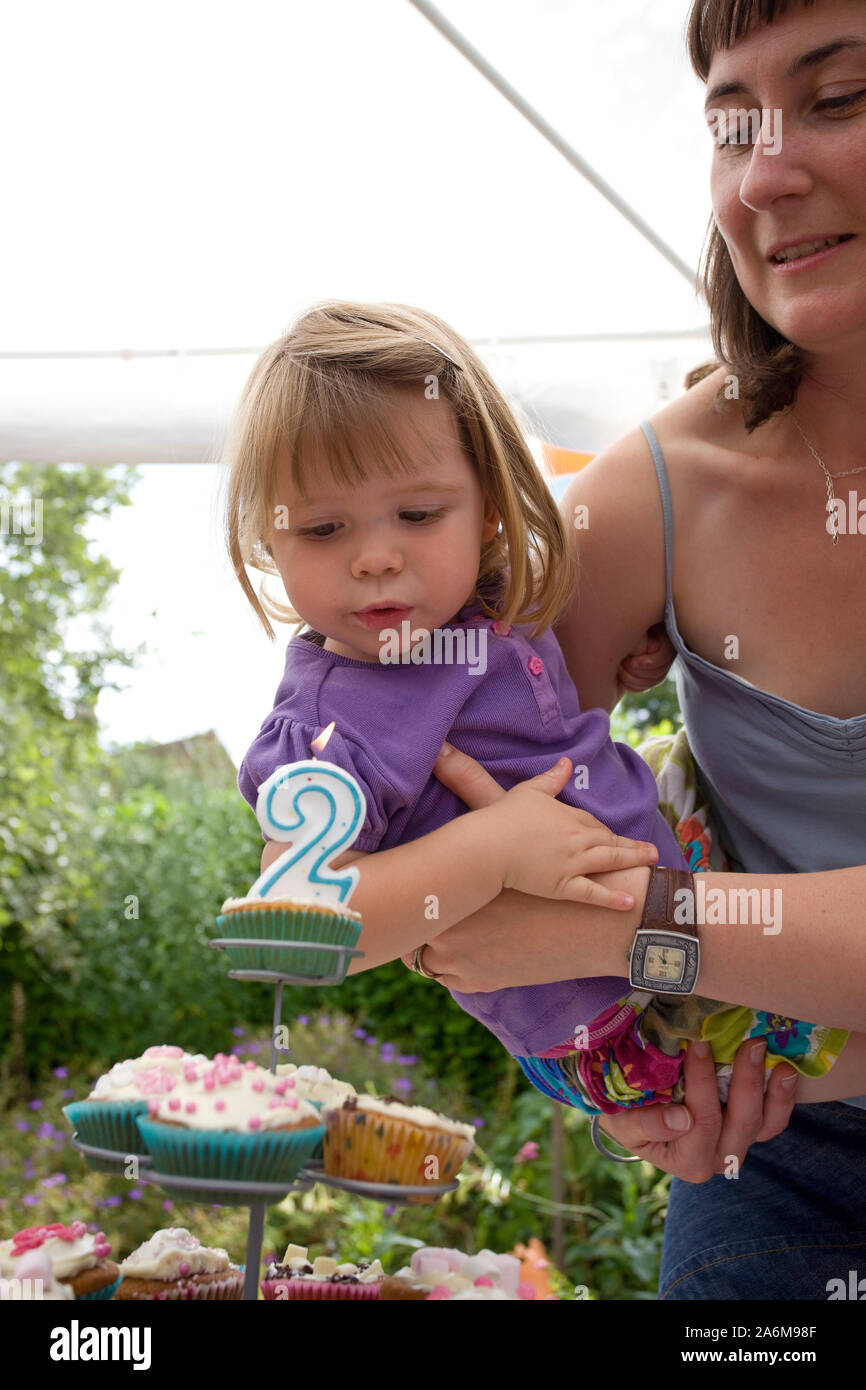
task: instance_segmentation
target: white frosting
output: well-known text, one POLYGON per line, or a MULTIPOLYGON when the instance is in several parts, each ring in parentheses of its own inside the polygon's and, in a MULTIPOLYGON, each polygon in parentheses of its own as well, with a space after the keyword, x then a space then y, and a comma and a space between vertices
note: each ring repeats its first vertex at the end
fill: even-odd
POLYGON ((187 1068, 208 1065, 209 1059, 202 1054, 190 1054, 175 1046, 159 1045, 150 1047, 139 1057, 115 1063, 108 1072, 99 1077, 87 1099, 91 1101, 139 1100, 171 1089, 175 1079, 181 1076, 187 1068))
POLYGON ((23 1299, 29 1294, 31 1301, 63 1301, 74 1300, 75 1295, 70 1283, 55 1282, 51 1257, 42 1249, 28 1251, 16 1260, 15 1277, 22 1281, 22 1287, 16 1291, 12 1286, 0 1286, 0 1301, 23 1299), (41 1280, 41 1290, 36 1282, 41 1280), (27 1290, 26 1280, 31 1286, 27 1290))
POLYGON ((152 1119, 174 1121, 188 1128, 253 1132, 298 1125, 311 1119, 320 1125, 319 1112, 290 1085, 290 1078, 278 1078, 257 1065, 243 1066, 233 1057, 225 1057, 221 1053, 211 1066, 200 1069, 195 1080, 182 1080, 170 1093, 149 1100, 149 1114, 152 1119))
MULTIPOLYGON (((38 1248, 50 1258, 55 1279, 72 1279, 85 1270, 95 1267, 101 1260, 94 1252, 95 1238, 93 1234, 87 1233, 72 1241, 64 1240, 56 1236, 47 1238, 38 1248)), ((11 1277, 19 1275, 20 1262, 30 1251, 14 1257, 10 1255, 15 1239, 0 1242, 0 1275, 11 1277)))
POLYGON ((232 1267, 227 1252, 221 1248, 206 1248, 184 1228, 166 1228, 158 1231, 119 1265, 121 1276, 143 1279, 173 1280, 189 1276, 227 1271, 232 1267))
POLYGON ((340 915, 360 921, 361 914, 344 905, 332 905, 320 899, 297 897, 282 899, 268 899, 248 896, 228 899, 222 904, 221 914, 237 910, 254 909, 277 909, 290 911, 296 908, 315 908, 324 913, 340 915))
POLYGON ((349 1083, 331 1077, 328 1071, 324 1068, 308 1065, 297 1066, 290 1063, 276 1066, 277 1077, 286 1076, 294 1079, 296 1093, 308 1099, 334 1105, 341 1105, 346 1098, 357 1095, 354 1087, 349 1083))
MULTIPOLYGON (((475 1143, 475 1131, 474 1126, 453 1120, 423 1106, 411 1106, 398 1102, 390 1102, 365 1094, 357 1095, 357 1108, 366 1112, 397 1119, 407 1120, 421 1127, 441 1130, 458 1135, 475 1143)), ((326 1106, 322 1113, 325 1118, 339 1112, 341 1106, 326 1106)))
POLYGON ((336 1274, 343 1276, 352 1275, 356 1277, 359 1283, 370 1283, 379 1282, 386 1276, 379 1260, 374 1260, 364 1269, 351 1262, 339 1263, 331 1257, 320 1256, 313 1260, 308 1259, 308 1248, 290 1244, 287 1249, 283 1258, 279 1263, 280 1267, 294 1270, 297 1277, 313 1280, 325 1280, 336 1274), (300 1273, 308 1265, 312 1265, 312 1272, 300 1273))

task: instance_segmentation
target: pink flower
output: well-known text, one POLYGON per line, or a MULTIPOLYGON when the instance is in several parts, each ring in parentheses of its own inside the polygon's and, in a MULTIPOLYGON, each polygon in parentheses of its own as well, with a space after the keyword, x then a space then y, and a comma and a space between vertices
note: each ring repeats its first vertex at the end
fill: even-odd
POLYGON ((519 1163, 535 1161, 538 1157, 538 1143, 534 1141, 526 1141, 515 1156, 515 1162, 519 1163))

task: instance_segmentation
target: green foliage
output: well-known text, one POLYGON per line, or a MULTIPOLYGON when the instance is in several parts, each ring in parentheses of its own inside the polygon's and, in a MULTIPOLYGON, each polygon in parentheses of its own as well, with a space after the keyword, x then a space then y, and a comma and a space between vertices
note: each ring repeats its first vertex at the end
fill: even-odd
POLYGON ((647 737, 675 733, 683 725, 675 683, 669 676, 662 683, 648 691, 640 693, 627 693, 616 707, 611 719, 612 737, 618 741, 628 743, 634 748, 647 737))

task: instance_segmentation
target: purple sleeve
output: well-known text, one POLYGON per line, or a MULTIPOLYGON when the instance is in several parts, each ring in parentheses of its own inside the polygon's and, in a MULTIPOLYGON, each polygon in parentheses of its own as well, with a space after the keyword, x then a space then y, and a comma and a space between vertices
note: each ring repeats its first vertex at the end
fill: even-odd
MULTIPOLYGON (((285 764, 309 760, 312 756, 309 742, 321 732, 319 728, 284 718, 278 718, 265 724, 246 753, 240 767, 237 780, 240 791, 255 813, 258 789, 277 768, 285 764)), ((346 740, 335 730, 322 754, 322 760, 335 764, 355 778, 366 800, 366 814, 363 826, 351 849, 372 853, 378 848, 388 824, 384 809, 385 800, 390 789, 380 770, 360 745, 346 740)))

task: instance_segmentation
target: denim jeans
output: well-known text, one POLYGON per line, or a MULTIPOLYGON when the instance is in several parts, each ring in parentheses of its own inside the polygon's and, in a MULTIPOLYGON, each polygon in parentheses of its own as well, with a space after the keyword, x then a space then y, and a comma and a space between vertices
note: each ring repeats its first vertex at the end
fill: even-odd
POLYGON ((866 1279, 866 1110, 830 1101, 824 1104, 795 1106, 787 1130, 769 1142, 751 1146, 737 1179, 717 1175, 701 1185, 673 1179, 666 1223, 659 1290, 659 1300, 828 1300, 828 1281, 839 1280, 856 1288, 859 1279, 866 1279), (852 1282, 849 1271, 858 1271, 852 1282))

